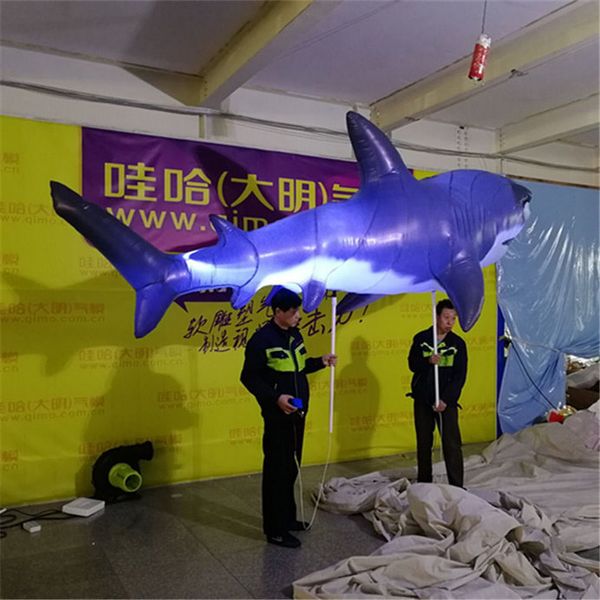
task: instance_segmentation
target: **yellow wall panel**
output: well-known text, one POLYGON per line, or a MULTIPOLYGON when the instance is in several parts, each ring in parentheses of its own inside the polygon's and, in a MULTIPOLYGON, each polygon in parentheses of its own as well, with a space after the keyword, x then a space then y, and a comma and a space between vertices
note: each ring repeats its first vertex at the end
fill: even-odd
MULTIPOLYGON (((2 278, 0 282, 0 366, 2 370, 0 409, 0 505, 7 505, 92 494, 91 468, 98 455, 113 446, 151 440, 155 448, 154 460, 141 463, 144 486, 260 471, 262 422, 257 404, 238 382, 243 359, 242 330, 250 334, 268 316, 259 310, 262 292, 254 299, 249 323, 243 326, 240 314, 225 303, 189 303, 187 312, 173 304, 156 330, 140 341, 133 336, 134 292, 98 252, 52 212, 48 181, 55 179, 79 191, 81 176, 81 128, 4 117, 0 119, 2 170, 0 209, 2 278), (226 333, 228 342, 219 348, 194 331, 193 322, 229 323, 215 327, 211 335, 226 333)), ((414 449, 411 399, 404 396, 411 386, 406 356, 414 333, 431 325, 430 294, 392 296, 340 319, 337 340, 338 365, 336 376, 332 461, 384 455, 414 449)), ((466 338, 470 354, 470 370, 462 401, 462 429, 465 442, 491 440, 495 434, 495 334, 496 322, 495 271, 486 269, 486 300, 482 317, 466 338)), ((310 375, 313 390, 305 448, 305 463, 323 463, 328 449, 329 371, 310 375)), ((310 355, 329 352, 330 303, 327 299, 317 311, 303 317, 303 331, 310 355)))

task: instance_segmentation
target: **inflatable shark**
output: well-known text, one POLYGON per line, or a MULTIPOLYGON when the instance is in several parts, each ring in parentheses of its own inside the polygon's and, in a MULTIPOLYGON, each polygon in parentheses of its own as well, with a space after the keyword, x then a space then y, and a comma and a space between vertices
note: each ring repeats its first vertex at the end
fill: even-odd
POLYGON ((312 311, 319 305, 328 289, 349 292, 340 305, 342 311, 365 305, 387 294, 444 290, 456 308, 462 329, 468 331, 480 316, 484 297, 483 267, 496 262, 504 253, 507 243, 517 235, 526 221, 531 194, 526 188, 496 174, 475 170, 456 170, 417 182, 386 135, 358 113, 347 113, 347 127, 361 174, 360 191, 343 203, 328 204, 290 216, 248 233, 219 217, 209 217, 219 237, 215 245, 180 254, 164 254, 97 205, 88 202, 61 183, 50 182, 55 211, 93 244, 136 290, 135 336, 143 337, 155 328, 175 298, 197 291, 227 287, 232 289, 232 307, 241 309, 262 287, 280 285, 302 293, 304 310, 312 311))

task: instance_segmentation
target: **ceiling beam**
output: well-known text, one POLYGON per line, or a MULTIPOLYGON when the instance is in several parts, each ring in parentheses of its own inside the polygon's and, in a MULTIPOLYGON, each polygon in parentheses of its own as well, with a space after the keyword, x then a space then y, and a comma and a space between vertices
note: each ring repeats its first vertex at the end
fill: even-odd
POLYGON ((504 154, 518 151, 548 143, 596 128, 600 124, 599 111, 599 95, 594 95, 530 117, 519 122, 501 128, 497 133, 497 152, 504 154))
POLYGON ((279 53, 271 47, 277 36, 312 5, 314 0, 295 0, 291 2, 283 0, 268 0, 255 18, 244 26, 209 63, 207 67, 199 74, 199 79, 193 95, 195 104, 215 108, 228 96, 247 81, 267 63, 277 57, 279 53))
POLYGON ((453 105, 510 77, 513 70, 526 71, 536 65, 585 44, 598 37, 599 6, 597 1, 575 3, 572 8, 555 13, 522 30, 522 35, 511 41, 492 46, 485 76, 485 85, 475 83, 467 77, 471 56, 467 57, 431 76, 394 93, 374 103, 371 107, 375 123, 381 128, 388 131, 402 126, 453 105))

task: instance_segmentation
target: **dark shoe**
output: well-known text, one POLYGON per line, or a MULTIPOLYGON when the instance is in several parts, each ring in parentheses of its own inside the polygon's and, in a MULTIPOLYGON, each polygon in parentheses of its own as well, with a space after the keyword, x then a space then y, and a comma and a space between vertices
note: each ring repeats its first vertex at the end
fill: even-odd
POLYGON ((288 527, 289 532, 290 531, 304 531, 309 529, 310 527, 310 523, 302 521, 296 520, 290 523, 288 527))
POLYGON ((285 547, 292 548, 297 548, 301 546, 300 540, 287 532, 283 534, 278 536, 267 536, 267 542, 273 544, 285 547))

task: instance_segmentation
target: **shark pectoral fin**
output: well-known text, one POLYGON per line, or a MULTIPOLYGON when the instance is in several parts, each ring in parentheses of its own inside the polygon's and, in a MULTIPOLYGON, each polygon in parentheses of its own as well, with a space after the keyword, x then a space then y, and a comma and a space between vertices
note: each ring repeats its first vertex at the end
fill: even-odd
POLYGON ((339 315, 344 314, 370 304, 386 296, 385 295, 377 294, 365 294, 347 293, 337 306, 337 311, 339 315))
POLYGON ((231 299, 231 304, 233 308, 237 310, 241 308, 247 304, 252 298, 257 291, 254 286, 248 285, 246 286, 242 286, 238 288, 233 291, 231 299))
POLYGON ((176 294, 167 286, 162 282, 158 282, 145 287, 137 291, 136 300, 135 325, 135 337, 139 338, 143 337, 149 333, 155 328, 174 299, 176 294))
POLYGON ((323 282, 316 280, 312 280, 303 287, 303 308, 306 312, 310 312, 316 309, 324 298, 326 291, 326 287, 323 282))
POLYGON ((470 330, 478 319, 482 309, 484 298, 484 284, 483 275, 479 262, 468 256, 452 262, 450 266, 442 272, 434 274, 437 280, 445 290, 454 305, 459 318, 461 327, 465 332, 470 330))

